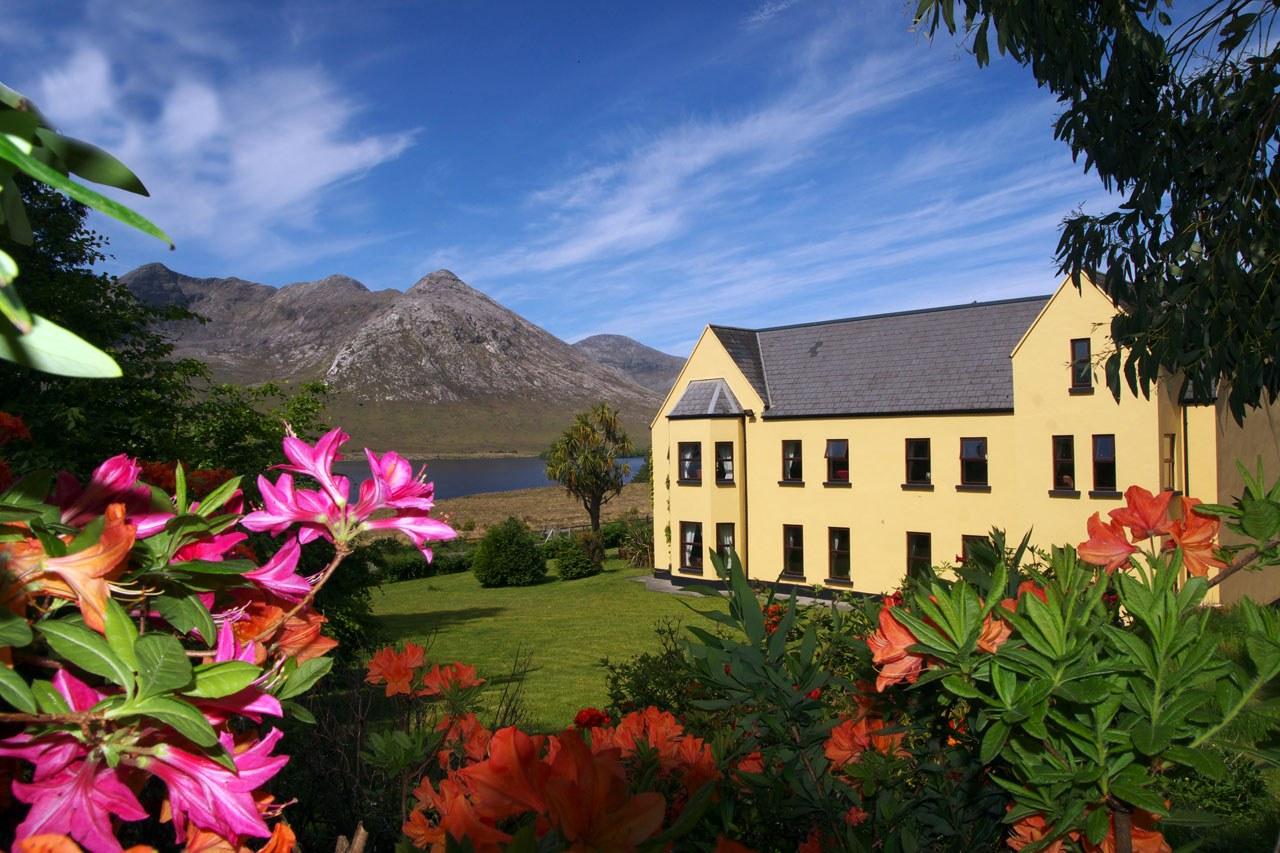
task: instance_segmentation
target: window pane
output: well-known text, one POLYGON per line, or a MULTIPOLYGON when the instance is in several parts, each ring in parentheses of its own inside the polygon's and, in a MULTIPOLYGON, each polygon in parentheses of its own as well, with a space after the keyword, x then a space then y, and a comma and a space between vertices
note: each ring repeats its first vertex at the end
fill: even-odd
POLYGON ((1071 382, 1073 388, 1092 387, 1091 344, 1090 339, 1075 339, 1071 341, 1071 382))
POLYGON ((679 463, 678 478, 683 481, 701 481, 701 442, 681 442, 678 446, 679 463))
POLYGON ((830 540, 830 578, 848 579, 850 574, 849 535, 849 528, 829 528, 830 540))
POLYGON ((827 440, 826 458, 847 458, 848 452, 848 444, 847 440, 841 439, 831 439, 827 440))
POLYGON ((914 575, 923 573, 932 565, 931 548, 931 534, 908 532, 907 537, 907 570, 909 574, 914 575))
POLYGON ((907 439, 906 444, 907 466, 907 483, 912 484, 926 484, 931 482, 930 443, 928 439, 907 439))
POLYGON ((832 482, 847 482, 849 478, 848 451, 848 441, 843 439, 833 439, 827 441, 826 457, 828 462, 827 467, 827 481, 832 482))
POLYGON ((1116 485, 1115 442, 1114 435, 1095 435, 1093 439, 1094 459, 1094 481, 1093 488, 1098 491, 1116 491, 1116 485))
POLYGON ((734 535, 734 524, 730 523, 717 523, 716 528, 717 551, 723 559, 727 560, 735 548, 734 535))
POLYGON ((783 461, 782 480, 803 480, 803 471, 801 453, 801 442, 797 440, 790 440, 782 442, 783 454, 783 461))
POLYGON ((703 549, 701 523, 695 522, 681 522, 682 557, 681 568, 701 569, 703 565, 703 549))
POLYGON ((793 575, 804 575, 803 538, 803 527, 798 525, 784 525, 784 572, 793 575))
POLYGON ((732 442, 717 442, 715 446, 716 452, 716 479, 721 482, 731 482, 734 478, 733 447, 732 442))
POLYGON ((988 481, 987 448, 986 438, 961 438, 961 483, 967 485, 987 485, 988 481))
POLYGON ((1072 491, 1076 489, 1074 463, 1074 436, 1053 436, 1053 489, 1072 491))

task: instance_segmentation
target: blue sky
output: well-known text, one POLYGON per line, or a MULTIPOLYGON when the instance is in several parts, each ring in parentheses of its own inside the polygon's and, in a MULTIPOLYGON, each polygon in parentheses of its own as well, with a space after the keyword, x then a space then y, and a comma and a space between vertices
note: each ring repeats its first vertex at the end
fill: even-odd
POLYGON ((706 322, 760 326, 1048 292, 1058 283, 1052 258, 1062 216, 1106 204, 1101 188, 1051 136, 1055 105, 1024 70, 1003 61, 984 71, 949 37, 931 43, 910 27, 910 3, 744 0, 740 2, 297 2, 275 3, 36 0, 8 4, 0 46, 0 78, 31 96, 64 131, 105 146, 136 170, 153 194, 135 205, 175 237, 175 252, 101 219, 95 224, 112 239, 113 273, 157 260, 191 276, 237 276, 276 285, 342 272, 376 288, 404 288, 441 266, 568 341, 599 332, 623 333, 675 354, 686 355, 706 322))

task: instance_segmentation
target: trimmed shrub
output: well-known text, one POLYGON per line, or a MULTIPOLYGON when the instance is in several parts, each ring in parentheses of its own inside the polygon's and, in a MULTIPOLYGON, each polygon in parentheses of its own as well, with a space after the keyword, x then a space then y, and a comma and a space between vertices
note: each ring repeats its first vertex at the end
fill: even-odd
POLYGON ((509 519, 488 529, 472 554, 471 567, 481 585, 485 587, 518 586, 534 584, 543 579, 546 573, 546 562, 538 543, 522 522, 514 518, 509 519))
POLYGON ((578 534, 575 538, 576 543, 580 549, 584 551, 594 567, 598 569, 602 568, 605 560, 605 546, 603 538, 599 532, 585 531, 578 534))
POLYGON ((544 558, 548 560, 559 560, 565 554, 579 549, 573 536, 569 534, 558 534, 550 538, 541 546, 544 558))
POLYGON ((607 549, 620 547, 626 534, 628 522, 625 520, 616 520, 602 525, 600 531, 603 541, 603 546, 607 549))
POLYGON ((361 563, 382 582, 390 582, 432 577, 438 575, 464 572, 470 569, 472 546, 463 540, 440 543, 433 547, 433 558, 430 563, 426 562, 419 551, 411 545, 397 539, 382 538, 362 546, 348 559, 348 563, 361 563))
POLYGON ((601 566, 594 564, 589 554, 578 539, 569 539, 568 546, 561 548, 557 560, 557 571, 560 578, 567 581, 591 576, 601 573, 601 566))

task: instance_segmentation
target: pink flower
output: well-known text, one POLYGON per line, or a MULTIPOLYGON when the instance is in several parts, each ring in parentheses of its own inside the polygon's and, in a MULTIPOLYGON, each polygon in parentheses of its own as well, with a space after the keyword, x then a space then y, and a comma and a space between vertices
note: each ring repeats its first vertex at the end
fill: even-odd
POLYGON ((74 478, 64 473, 57 480, 53 497, 54 502, 62 508, 61 519, 64 523, 79 527, 98 517, 109 503, 127 503, 131 510, 146 511, 150 504, 150 491, 137 483, 141 467, 136 461, 123 453, 103 461, 93 472, 88 483, 82 489, 74 478))
POLYGON ((263 476, 258 477, 258 486, 263 498, 263 509, 248 513, 241 521, 242 526, 253 531, 267 531, 276 536, 283 534, 288 528, 296 524, 301 525, 298 537, 303 544, 322 536, 331 537, 330 531, 339 524, 341 517, 340 507, 326 496, 314 490, 295 489, 292 477, 282 473, 274 486, 263 476))
POLYGON ((32 806, 16 832, 16 840, 47 833, 69 835, 89 850, 117 853, 123 849, 114 836, 111 816, 115 815, 124 820, 137 821, 149 817, 132 791, 119 780, 115 770, 95 761, 78 761, 51 774, 41 775, 38 771, 31 783, 12 782, 12 790, 15 798, 32 806))
POLYGON ((361 503, 365 497, 365 485, 372 482, 381 494, 379 504, 387 507, 428 511, 433 507, 434 486, 425 481, 425 468, 415 477, 408 461, 395 452, 387 452, 380 457, 366 448, 366 454, 372 475, 370 479, 361 484, 361 503))
POLYGON ((173 558, 173 562, 181 562, 191 560, 197 560, 217 562, 224 560, 226 554, 239 544, 248 538, 247 534, 239 532, 227 532, 202 539, 185 545, 176 552, 173 558))
MULTIPOLYGON (((260 679, 253 684, 231 695, 215 699, 197 699, 193 701, 213 726, 220 726, 233 716, 243 716, 260 723, 264 716, 283 717, 283 710, 278 699, 259 688, 260 679)), ((223 622, 219 630, 213 662, 237 661, 255 663, 257 651, 255 643, 249 642, 242 646, 236 641, 233 627, 230 622, 223 622)))
POLYGON ((261 587, 281 598, 291 601, 299 601, 309 593, 311 588, 306 578, 297 574, 296 569, 302 548, 296 539, 290 538, 264 565, 244 575, 261 587))
POLYGON ((429 517, 424 513, 409 511, 404 514, 387 518, 364 521, 359 528, 363 531, 382 530, 395 530, 405 535, 424 555, 429 561, 432 557, 432 551, 426 543, 432 541, 445 541, 453 539, 457 536, 456 531, 444 522, 429 517))
POLYGON ((280 470, 308 476, 317 482, 335 504, 341 506, 347 504, 349 485, 345 477, 335 477, 332 472, 333 463, 342 458, 338 449, 351 437, 339 428, 334 428, 322 436, 313 447, 297 437, 290 429, 283 442, 283 451, 291 464, 274 466, 280 470))

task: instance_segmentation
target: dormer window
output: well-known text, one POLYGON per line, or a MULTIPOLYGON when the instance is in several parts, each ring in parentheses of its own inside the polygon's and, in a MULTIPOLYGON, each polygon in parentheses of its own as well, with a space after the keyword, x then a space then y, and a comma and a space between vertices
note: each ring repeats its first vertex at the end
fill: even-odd
POLYGON ((1070 344, 1071 358, 1070 366, 1071 376, 1071 390, 1077 392, 1091 390, 1093 386, 1091 348, 1090 338, 1072 339, 1070 344))

